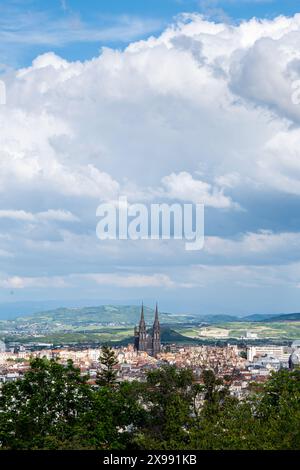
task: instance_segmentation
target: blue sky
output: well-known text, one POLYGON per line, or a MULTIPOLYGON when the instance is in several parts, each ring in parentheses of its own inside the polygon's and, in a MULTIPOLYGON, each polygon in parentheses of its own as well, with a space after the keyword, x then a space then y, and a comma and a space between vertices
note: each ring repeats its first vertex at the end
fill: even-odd
POLYGON ((279 15, 294 15, 299 9, 297 0, 152 0, 84 0, 2 0, 0 6, 0 25, 3 44, 1 54, 3 63, 10 66, 26 65, 32 61, 36 55, 51 50, 70 60, 84 60, 94 57, 102 46, 125 47, 132 39, 145 38, 151 34, 159 34, 176 16, 185 12, 191 13, 195 12, 200 13, 216 21, 238 22, 255 16, 259 18, 273 18, 279 15))
POLYGON ((0 104, 0 303, 44 300, 100 303, 108 300, 123 303, 160 301, 161 309, 197 313, 221 313, 290 312, 299 310, 300 290, 300 17, 296 1, 257 0, 197 1, 172 0, 156 1, 15 1, 0 2, 0 77, 6 88, 6 105, 0 104), (96 237, 96 207, 102 201, 115 201, 124 194, 130 202, 205 202, 205 245, 203 251, 188 253, 180 241, 118 241, 100 242, 96 237))

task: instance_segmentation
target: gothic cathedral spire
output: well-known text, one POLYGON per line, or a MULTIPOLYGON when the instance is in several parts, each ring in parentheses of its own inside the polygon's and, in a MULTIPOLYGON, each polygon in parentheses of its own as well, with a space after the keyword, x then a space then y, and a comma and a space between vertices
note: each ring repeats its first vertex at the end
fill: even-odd
POLYGON ((147 349, 147 333, 144 315, 144 311, 143 302, 142 304, 141 311, 141 315, 139 325, 139 339, 138 343, 139 343, 138 349, 142 351, 146 351, 147 349))
POLYGON ((140 327, 143 326, 145 326, 144 310, 143 302, 142 303, 141 311, 140 324, 139 322, 140 327))
POLYGON ((154 325, 159 325, 158 310, 158 305, 156 301, 155 317, 154 321, 154 325))
POLYGON ((135 326, 134 333, 135 339, 134 346, 137 351, 144 351, 151 355, 155 356, 161 351, 161 347, 160 338, 161 337, 160 330, 160 326, 158 314, 158 306, 156 302, 155 316, 152 330, 152 334, 147 332, 144 314, 144 307, 142 302, 140 321, 137 329, 135 326))
POLYGON ((153 325, 152 344, 152 352, 153 356, 155 356, 160 352, 161 348, 161 341, 160 326, 158 314, 158 306, 156 302, 155 317, 153 325))

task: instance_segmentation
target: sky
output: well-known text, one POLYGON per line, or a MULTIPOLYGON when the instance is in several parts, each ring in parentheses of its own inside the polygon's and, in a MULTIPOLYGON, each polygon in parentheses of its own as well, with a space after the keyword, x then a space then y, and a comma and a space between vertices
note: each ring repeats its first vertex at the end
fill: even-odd
POLYGON ((0 302, 44 301, 90 303, 145 303, 151 306, 157 300, 162 310, 200 314, 234 314, 292 312, 300 309, 300 9, 297 1, 255 0, 186 1, 182 0, 148 1, 59 1, 1 0, 0 5, 0 78, 6 89, 6 104, 0 104, 0 302), (121 240, 100 241, 96 236, 96 208, 102 202, 115 201, 125 195, 130 203, 175 202, 203 202, 205 206, 205 243, 202 251, 188 252, 180 240, 121 240))
POLYGON ((100 47, 107 46, 115 48, 123 48, 131 42, 140 39, 145 39, 152 35, 158 35, 182 13, 194 13, 203 14, 207 18, 232 24, 254 17, 271 19, 281 15, 293 15, 299 11, 298 0, 151 0, 19 0, 0 0, 0 49, 2 66, 10 66, 15 67, 29 65, 36 56, 50 50, 70 61, 91 59, 99 54, 100 47))

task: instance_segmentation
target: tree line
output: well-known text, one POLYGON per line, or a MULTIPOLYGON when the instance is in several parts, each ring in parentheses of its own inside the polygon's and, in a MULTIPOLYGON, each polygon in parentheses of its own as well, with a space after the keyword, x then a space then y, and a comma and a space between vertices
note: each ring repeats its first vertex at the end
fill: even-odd
POLYGON ((282 370, 272 375, 265 385, 254 388, 242 401, 230 395, 229 382, 216 377, 212 370, 203 370, 200 383, 196 382, 192 370, 167 366, 147 372, 144 382, 118 382, 115 368, 116 360, 113 350, 103 346, 100 359, 102 366, 94 386, 88 383, 88 377, 83 377, 70 360, 65 366, 56 360, 41 358, 32 359, 29 370, 17 381, 4 383, 0 392, 0 449, 80 449, 111 450, 115 449, 176 450, 222 450, 226 449, 257 450, 271 450, 300 449, 300 370, 282 370))

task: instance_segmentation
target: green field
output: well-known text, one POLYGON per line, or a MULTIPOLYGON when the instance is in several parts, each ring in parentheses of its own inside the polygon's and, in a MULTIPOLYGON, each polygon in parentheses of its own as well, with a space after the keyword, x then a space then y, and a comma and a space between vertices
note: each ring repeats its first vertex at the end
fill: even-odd
POLYGON ((78 343, 93 343, 114 342, 118 342, 133 336, 133 330, 128 328, 102 328, 101 331, 93 332, 89 331, 81 332, 64 332, 50 333, 46 335, 34 335, 36 336, 26 335, 23 336, 9 335, 4 338, 8 342, 37 343, 59 344, 78 343))
MULTIPOLYGON (((253 333, 257 335, 257 340, 289 341, 300 338, 300 322, 257 323, 235 322, 203 326, 199 327, 195 325, 191 326, 177 324, 172 327, 167 329, 162 326, 162 330, 169 330, 168 336, 163 335, 166 343, 169 342, 182 343, 186 337, 186 343, 190 340, 201 343, 210 343, 216 341, 236 340, 239 341, 245 338, 246 331, 253 333), (175 333, 170 335, 171 330, 175 333)), ((69 331, 54 331, 47 334, 39 335, 7 335, 2 338, 9 342, 34 343, 45 343, 57 345, 62 344, 106 343, 126 344, 133 341, 133 328, 127 326, 119 327, 93 327, 82 329, 73 328, 69 331)))
POLYGON ((221 323, 207 326, 186 328, 178 330, 181 334, 194 338, 220 339, 224 338, 235 338, 240 339, 246 336, 247 331, 257 335, 257 339, 300 339, 300 322, 241 322, 230 322, 228 323, 221 323))

